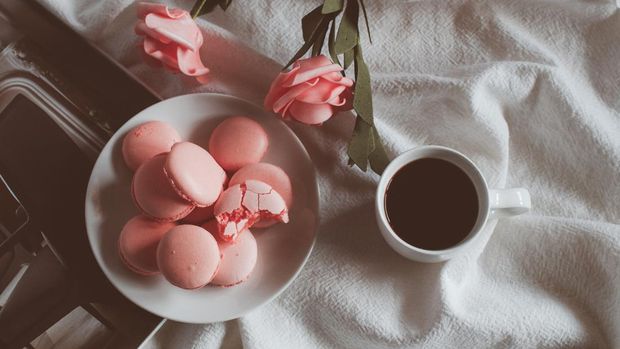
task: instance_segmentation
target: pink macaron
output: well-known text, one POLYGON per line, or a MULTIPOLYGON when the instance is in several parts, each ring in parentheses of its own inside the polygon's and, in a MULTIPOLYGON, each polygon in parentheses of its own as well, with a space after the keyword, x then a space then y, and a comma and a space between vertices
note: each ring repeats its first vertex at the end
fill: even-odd
POLYGON ((193 210, 194 205, 180 197, 172 187, 169 182, 168 178, 164 172, 164 165, 167 158, 167 154, 160 154, 148 160, 140 166, 134 175, 131 188, 132 196, 137 207, 146 215, 158 221, 170 222, 178 220, 188 215, 193 210))
POLYGON ((226 119, 217 126, 213 131, 209 140, 209 151, 221 166, 227 171, 235 171, 246 165, 259 162, 263 157, 268 149, 269 143, 267 134, 261 125, 257 122, 247 117, 239 116, 235 116, 226 119))
POLYGON ((214 209, 214 205, 203 207, 196 207, 192 212, 182 219, 182 223, 188 224, 199 225, 203 224, 214 217, 213 211, 214 209))
MULTIPOLYGON (((242 231, 234 242, 229 242, 217 241, 222 257, 219 268, 215 276, 210 284, 227 287, 235 285, 247 280, 254 269, 257 261, 257 243, 253 235, 249 229, 242 231)), ((217 228, 217 222, 213 219, 202 226, 207 230, 211 232, 217 228)))
POLYGON ((256 180, 261 181, 269 185, 281 195, 289 209, 292 205, 293 199, 293 193, 291 181, 288 175, 279 167, 272 164, 260 162, 262 163, 250 164, 245 166, 238 170, 230 179, 229 186, 231 186, 242 183, 248 180, 256 180))
POLYGON ((130 219, 123 228, 119 236, 118 245, 119 254, 122 261, 130 270, 141 275, 152 275, 160 273, 157 264, 157 247, 164 234, 176 226, 174 223, 162 223, 154 221, 143 215, 139 215, 130 219))
POLYGON ((253 180, 248 180, 244 182, 230 187, 224 191, 216 203, 214 209, 214 214, 218 224, 218 236, 223 241, 234 241, 241 232, 250 227, 260 220, 275 220, 279 222, 287 223, 289 219, 288 214, 288 210, 283 198, 270 186, 264 182, 253 180))
POLYGON ((166 233, 160 242, 157 252, 157 262, 160 270, 164 276, 171 284, 184 289, 194 289, 202 287, 209 283, 215 275, 218 269, 220 263, 221 257, 218 245, 214 237, 204 229, 198 226, 192 225, 178 225, 166 233))
POLYGON ((176 192, 182 197, 188 201, 199 207, 211 206, 217 199, 221 193, 227 177, 223 169, 207 151, 201 147, 191 142, 181 142, 175 144, 172 148, 167 158, 164 169, 169 181, 176 192))
POLYGON ((134 171, 138 169, 143 163, 158 154, 170 151, 173 145, 182 139, 175 129, 167 123, 159 121, 151 121, 139 125, 135 127, 124 137, 122 145, 122 152, 125 162, 130 169, 134 171))

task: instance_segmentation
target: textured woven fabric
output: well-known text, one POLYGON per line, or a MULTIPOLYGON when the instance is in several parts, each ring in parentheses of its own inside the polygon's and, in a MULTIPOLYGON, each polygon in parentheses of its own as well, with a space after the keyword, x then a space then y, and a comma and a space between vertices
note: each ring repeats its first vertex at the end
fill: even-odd
MULTIPOLYGON (((200 326, 169 322, 148 345, 154 348, 216 348, 220 347, 279 348, 620 348, 620 35, 619 3, 612 1, 396 1, 366 0, 374 44, 363 34, 364 54, 372 72, 376 121, 391 156, 421 144, 438 144, 455 148, 475 160, 493 187, 523 186, 530 190, 534 207, 530 214, 490 224, 484 234, 489 243, 444 264, 417 264, 400 257, 382 240, 374 219, 373 198, 378 176, 347 167, 345 150, 353 125, 352 114, 337 115, 321 128, 291 124, 312 155, 320 180, 322 221, 315 250, 297 280, 277 299, 237 321, 200 326)), ((218 91, 261 103, 271 81, 301 44, 300 18, 319 1, 267 0, 235 1, 227 13, 218 11, 198 21, 206 38, 201 57, 211 70, 211 83, 201 87, 193 79, 167 73, 144 64, 137 46, 140 39, 132 33, 136 10, 131 1, 43 0, 46 5, 164 97, 199 91, 218 91)), ((174 5, 190 9, 192 1, 170 1, 174 5)))

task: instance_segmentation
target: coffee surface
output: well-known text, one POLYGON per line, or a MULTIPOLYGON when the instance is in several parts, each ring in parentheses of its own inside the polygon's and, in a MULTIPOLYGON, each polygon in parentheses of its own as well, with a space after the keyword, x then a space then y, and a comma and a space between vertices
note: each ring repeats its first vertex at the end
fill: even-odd
POLYGON ((385 196, 385 210, 390 225, 399 237, 411 245, 428 250, 440 250, 452 247, 460 242, 470 233, 476 222, 478 214, 478 198, 474 184, 466 173, 456 165, 441 159, 426 158, 413 161, 400 169, 393 177, 388 185, 385 196))

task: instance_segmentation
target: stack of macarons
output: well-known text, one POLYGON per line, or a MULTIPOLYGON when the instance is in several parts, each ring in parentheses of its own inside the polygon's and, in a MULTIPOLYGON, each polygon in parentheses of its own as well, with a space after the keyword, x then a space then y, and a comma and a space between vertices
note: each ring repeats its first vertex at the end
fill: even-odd
POLYGON ((131 185, 131 192, 135 205, 141 213, 127 221, 120 234, 118 245, 121 260, 132 272, 147 276, 161 273, 173 285, 186 289, 196 289, 206 285, 231 286, 246 280, 254 269, 257 259, 257 243, 250 228, 264 228, 280 222, 288 223, 288 211, 293 201, 292 185, 288 175, 278 166, 261 162, 269 146, 268 136, 260 124, 248 117, 234 116, 226 119, 213 130, 208 143, 208 150, 188 141, 182 141, 177 131, 172 126, 160 121, 152 121, 139 125, 130 131, 123 140, 122 151, 125 162, 134 173, 131 185))

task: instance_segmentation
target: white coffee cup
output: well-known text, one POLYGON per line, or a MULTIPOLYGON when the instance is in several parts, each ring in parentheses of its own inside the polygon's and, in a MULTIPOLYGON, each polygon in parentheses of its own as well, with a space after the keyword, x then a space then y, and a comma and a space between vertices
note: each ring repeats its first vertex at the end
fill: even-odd
POLYGON ((531 209, 531 202, 529 192, 523 188, 501 189, 490 189, 482 173, 472 161, 464 155, 457 151, 446 147, 430 145, 431 146, 422 146, 408 151, 398 156, 387 166, 382 175, 377 189, 375 206, 377 221, 381 232, 385 240, 397 252, 408 259, 428 263, 445 261, 466 250, 476 239, 480 238, 481 232, 489 220, 523 214, 531 209), (479 208, 476 223, 468 235, 459 243, 449 248, 441 250, 427 250, 411 245, 400 238, 390 226, 385 209, 385 195, 389 184, 394 175, 404 166, 416 160, 425 158, 432 158, 444 160, 456 165, 466 173, 474 184, 477 193, 479 208))

